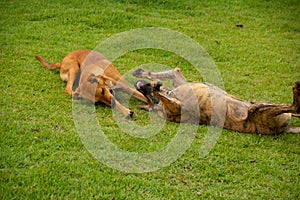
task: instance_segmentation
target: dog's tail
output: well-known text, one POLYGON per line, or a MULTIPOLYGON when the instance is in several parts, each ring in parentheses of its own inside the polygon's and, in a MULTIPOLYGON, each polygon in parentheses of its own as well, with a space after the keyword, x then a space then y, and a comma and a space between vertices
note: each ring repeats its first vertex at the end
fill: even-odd
POLYGON ((49 69, 54 69, 59 68, 61 67, 61 63, 60 62, 51 64, 52 63, 48 63, 47 61, 40 57, 36 55, 35 54, 35 58, 45 67, 49 69))

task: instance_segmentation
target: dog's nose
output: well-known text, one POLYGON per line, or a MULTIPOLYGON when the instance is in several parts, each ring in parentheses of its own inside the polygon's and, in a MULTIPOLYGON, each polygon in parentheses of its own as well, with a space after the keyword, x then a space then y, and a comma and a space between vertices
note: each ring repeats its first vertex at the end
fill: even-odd
POLYGON ((111 89, 109 91, 114 97, 115 95, 115 91, 111 89))
POLYGON ((115 108, 116 101, 113 97, 111 100, 111 108, 115 108))
POLYGON ((147 85, 149 85, 149 83, 143 80, 139 80, 134 83, 134 87, 138 90, 140 90, 147 85))
POLYGON ((158 82, 154 84, 154 89, 152 90, 156 91, 159 91, 161 86, 163 85, 162 82, 158 81, 158 82))

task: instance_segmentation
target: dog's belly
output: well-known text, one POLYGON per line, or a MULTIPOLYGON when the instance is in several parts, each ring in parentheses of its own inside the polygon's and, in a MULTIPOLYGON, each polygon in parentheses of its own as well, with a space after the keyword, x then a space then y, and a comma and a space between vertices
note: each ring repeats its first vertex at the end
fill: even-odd
POLYGON ((196 123, 198 119, 200 124, 204 124, 216 126, 240 132, 250 133, 271 134, 284 132, 288 126, 291 119, 291 113, 285 113, 277 115, 272 115, 272 113, 263 110, 259 110, 256 112, 249 112, 249 109, 253 103, 242 100, 228 94, 221 89, 206 83, 190 83, 192 84, 180 86, 168 93, 163 95, 164 105, 166 112, 166 116, 168 120, 176 122, 181 122, 196 123), (198 109, 194 109, 197 102, 198 109))

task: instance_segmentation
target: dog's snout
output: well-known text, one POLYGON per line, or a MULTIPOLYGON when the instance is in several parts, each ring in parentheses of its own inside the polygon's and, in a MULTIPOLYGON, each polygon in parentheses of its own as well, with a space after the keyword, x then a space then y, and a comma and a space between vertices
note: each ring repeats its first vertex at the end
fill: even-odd
POLYGON ((115 108, 115 106, 116 102, 114 98, 111 100, 111 107, 114 108, 115 108))
POLYGON ((158 81, 160 82, 155 83, 154 85, 154 89, 152 90, 156 91, 159 91, 161 86, 162 86, 162 82, 158 81))

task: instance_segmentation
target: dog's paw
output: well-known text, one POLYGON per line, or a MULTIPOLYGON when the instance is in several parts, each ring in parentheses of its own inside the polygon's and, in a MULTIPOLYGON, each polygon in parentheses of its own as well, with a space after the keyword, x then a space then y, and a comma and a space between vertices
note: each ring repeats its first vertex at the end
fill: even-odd
POLYGON ((297 114, 298 113, 300 113, 300 81, 298 81, 294 83, 293 86, 293 97, 294 95, 293 99, 294 97, 293 101, 293 105, 295 106, 297 114))
POLYGON ((145 71, 142 69, 140 68, 136 70, 132 73, 133 76, 138 77, 142 76, 142 75, 145 71))
POLYGON ((65 89, 64 93, 67 94, 71 95, 73 91, 69 89, 65 89))
POLYGON ((300 91, 300 81, 296 81, 294 84, 294 88, 299 91, 300 91))
POLYGON ((133 116, 134 112, 133 111, 129 111, 131 112, 126 116, 126 119, 131 120, 133 116))

